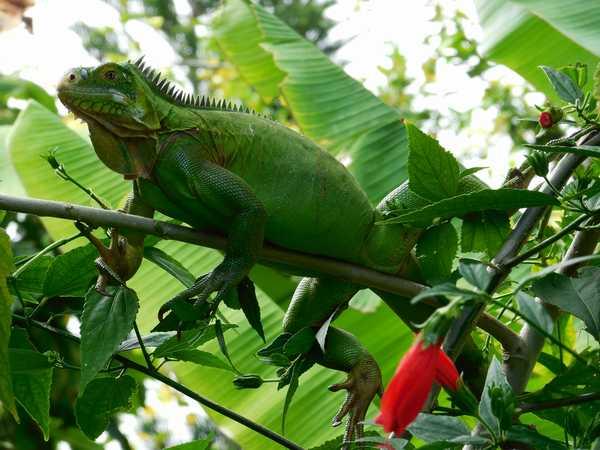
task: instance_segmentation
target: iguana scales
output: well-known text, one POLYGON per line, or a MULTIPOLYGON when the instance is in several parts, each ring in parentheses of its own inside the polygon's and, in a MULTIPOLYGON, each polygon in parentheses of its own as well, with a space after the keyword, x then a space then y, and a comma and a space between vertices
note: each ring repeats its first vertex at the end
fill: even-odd
MULTIPOLYGON (((406 183, 393 190, 375 208, 345 166, 303 135, 251 111, 220 102, 185 95, 139 59, 134 63, 107 63, 94 68, 76 68, 67 73, 58 88, 58 97, 76 116, 87 122, 95 151, 104 164, 133 182, 133 192, 127 206, 129 212, 150 217, 156 210, 199 229, 227 234, 228 242, 224 259, 213 271, 180 296, 205 299, 214 292, 218 301, 246 277, 254 263, 264 240, 288 249, 339 259, 389 273, 406 275, 414 264, 411 253, 421 230, 400 225, 376 225, 392 204, 394 208, 424 205, 428 202, 412 192, 406 183)), ((316 362, 326 367, 348 372, 347 380, 331 387, 333 391, 346 389, 349 394, 334 420, 334 426, 348 416, 346 439, 362 434, 362 422, 372 399, 382 386, 380 371, 374 357, 349 333, 331 326, 328 332, 324 353, 319 350, 311 353, 316 362)), ((293 333, 307 326, 318 327, 340 306, 344 307, 361 286, 324 276, 302 278, 295 292, 283 321, 283 331, 293 333)), ((141 262, 143 236, 131 234, 122 243, 101 252, 105 262, 123 279, 131 278, 141 262)), ((404 321, 418 322, 427 316, 428 312, 393 294, 377 292, 404 321)), ((475 176, 461 178, 460 194, 485 187, 475 176)))

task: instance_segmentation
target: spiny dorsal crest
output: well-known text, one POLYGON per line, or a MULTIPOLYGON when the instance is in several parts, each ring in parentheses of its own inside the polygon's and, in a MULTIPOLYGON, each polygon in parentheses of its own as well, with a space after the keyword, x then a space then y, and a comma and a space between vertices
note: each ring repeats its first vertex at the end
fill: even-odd
POLYGON ((143 56, 132 63, 154 91, 163 98, 177 105, 196 109, 211 110, 216 110, 254 114, 268 119, 268 117, 258 113, 244 106, 237 105, 223 100, 218 100, 204 96, 196 96, 188 93, 184 93, 183 90, 179 89, 169 81, 161 76, 160 72, 153 69, 144 62, 143 56))

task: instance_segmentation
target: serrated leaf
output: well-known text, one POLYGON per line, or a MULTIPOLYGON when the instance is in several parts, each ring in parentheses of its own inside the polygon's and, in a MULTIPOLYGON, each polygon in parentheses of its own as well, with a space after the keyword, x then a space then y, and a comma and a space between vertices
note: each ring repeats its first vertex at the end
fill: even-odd
POLYGON ((428 228, 419 238, 416 248, 416 255, 423 275, 428 282, 433 285, 441 283, 449 279, 452 272, 452 264, 458 248, 458 237, 454 227, 450 222, 428 228))
MULTIPOLYGON (((16 288, 23 299, 31 301, 38 301, 44 294, 44 285, 47 273, 54 259, 52 256, 44 255, 32 262, 25 269, 16 279, 16 288)), ((12 293, 13 288, 10 286, 12 293)))
POLYGON ((53 372, 53 366, 48 362, 48 357, 30 348, 10 348, 9 352, 11 375, 14 394, 18 402, 38 425, 42 431, 45 441, 49 440, 50 424, 50 396, 53 372))
POLYGON ((80 428, 90 439, 94 440, 105 430, 109 423, 110 417, 116 412, 129 409, 131 406, 131 399, 136 391, 136 382, 131 376, 125 375, 119 378, 104 377, 95 379, 89 382, 84 391, 77 400, 75 407, 75 412, 77 423, 80 428))
POLYGON ((110 358, 117 350, 120 344, 125 340, 132 329, 139 306, 138 298, 134 291, 124 286, 107 287, 108 295, 102 295, 92 288, 86 296, 81 322, 81 364, 80 395, 84 390, 87 384, 103 369, 110 358))
POLYGON ((298 382, 300 373, 300 366, 303 362, 303 358, 301 357, 295 361, 291 367, 291 375, 288 388, 286 394, 282 413, 281 424, 282 434, 286 433, 285 432, 285 422, 288 411, 295 393, 298 387, 299 383, 298 382))
POLYGON ((600 300, 600 268, 594 267, 580 269, 579 278, 572 278, 556 273, 552 273, 534 283, 533 288, 534 293, 544 301, 554 305, 579 318, 585 323, 587 330, 596 340, 600 341, 600 300))
POLYGON ((409 144, 409 154, 408 165, 410 189, 424 198, 434 201, 454 196, 457 192, 460 175, 460 167, 455 157, 441 146, 438 141, 427 135, 411 124, 406 125, 409 144))
POLYGON ((289 357, 293 357, 297 355, 306 353, 313 346, 315 342, 315 333, 313 329, 309 327, 304 327, 290 337, 283 347, 283 353, 289 357))
POLYGON ((221 321, 218 318, 215 322, 214 327, 215 334, 222 354, 225 356, 231 367, 235 372, 239 372, 235 367, 231 359, 224 336, 224 332, 221 321))
POLYGON ((574 104, 579 99, 583 98, 583 93, 574 81, 567 75, 550 67, 541 65, 540 67, 544 72, 551 84, 554 90, 558 95, 559 97, 568 103, 574 104))
MULTIPOLYGON (((209 325, 207 326, 183 331, 180 336, 173 336, 157 347, 153 354, 154 357, 168 357, 171 353, 183 350, 196 348, 213 339, 216 337, 215 325, 209 325)), ((221 330, 224 332, 237 326, 233 324, 221 324, 221 330)))
POLYGON ((7 410, 11 413, 15 420, 19 420, 16 408, 10 373, 10 364, 8 348, 9 344, 11 329, 11 307, 13 300, 8 290, 7 283, 7 277, 15 270, 10 242, 10 240, 4 229, 0 229, 0 401, 7 410))
MULTIPOLYGON (((176 332, 172 331, 170 332, 154 332, 142 337, 142 341, 147 348, 158 347, 169 339, 176 335, 176 332)), ((128 351, 140 348, 140 344, 137 337, 132 337, 122 342, 119 346, 117 351, 120 352, 128 351)))
POLYGON ((490 257, 495 255, 501 247, 510 231, 508 216, 504 211, 484 211, 464 217, 461 229, 461 247, 464 252, 484 252, 490 257))
POLYGON ((489 167, 481 166, 475 166, 477 167, 472 167, 461 170, 459 177, 460 178, 464 178, 468 176, 476 173, 480 171, 488 168, 489 167))
POLYGON ((498 360, 494 357, 491 362, 488 370, 483 392, 479 406, 479 416, 498 437, 500 433, 500 421, 495 415, 492 408, 492 401, 490 393, 491 388, 497 387, 508 393, 512 393, 512 389, 507 381, 501 365, 498 360))
POLYGON ((426 442, 447 441, 470 434, 470 430, 459 418, 455 417, 420 413, 408 428, 408 431, 416 437, 426 442))
POLYGON ((476 260, 465 258, 461 258, 459 262, 459 272, 464 279, 472 285, 484 292, 487 286, 493 275, 493 273, 488 266, 476 260))
POLYGON ((528 446, 537 450, 567 450, 567 447, 563 443, 547 437, 528 427, 521 425, 517 425, 510 428, 507 433, 507 440, 511 442, 517 442, 528 446))
POLYGON ((234 370, 227 363, 211 353, 195 349, 188 349, 170 353, 169 358, 177 359, 178 360, 191 362, 195 364, 231 371, 234 370))
POLYGON ((195 277, 177 260, 162 250, 156 247, 150 247, 146 246, 144 249, 144 257, 175 277, 178 280, 186 287, 191 287, 195 281, 195 277))
POLYGON ((98 276, 94 262, 98 255, 97 250, 91 245, 86 245, 69 251, 55 258, 49 268, 44 283, 44 295, 48 297, 61 296, 81 297, 85 295, 92 282, 98 276))
POLYGON ((508 210, 539 206, 558 205, 558 201, 554 197, 540 192, 521 189, 502 188, 497 190, 487 189, 459 195, 436 202, 421 208, 406 212, 399 210, 399 214, 394 212, 381 222, 389 224, 395 223, 410 224, 418 226, 425 226, 431 223, 436 219, 447 219, 453 217, 460 217, 468 213, 490 210, 508 210))
POLYGON ((553 322, 552 318, 546 308, 542 304, 538 302, 531 296, 520 290, 517 294, 517 299, 520 313, 530 321, 534 323, 548 334, 552 333, 554 323, 553 322))
POLYGON ((249 323, 263 341, 266 342, 261 319, 260 309, 256 295, 254 284, 247 276, 237 285, 238 299, 239 303, 244 314, 249 323))
POLYGON ((546 145, 532 144, 525 144, 525 148, 526 147, 546 152, 553 153, 568 153, 597 158, 600 157, 600 147, 596 146, 583 145, 575 146, 546 145))

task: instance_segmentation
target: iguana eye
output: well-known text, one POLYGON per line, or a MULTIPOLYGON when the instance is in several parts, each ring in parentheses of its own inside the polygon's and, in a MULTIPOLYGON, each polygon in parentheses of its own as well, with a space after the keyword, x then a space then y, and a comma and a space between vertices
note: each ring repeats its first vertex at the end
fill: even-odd
POLYGON ((104 78, 107 80, 112 81, 116 79, 117 78, 117 74, 114 70, 110 70, 104 73, 104 78))

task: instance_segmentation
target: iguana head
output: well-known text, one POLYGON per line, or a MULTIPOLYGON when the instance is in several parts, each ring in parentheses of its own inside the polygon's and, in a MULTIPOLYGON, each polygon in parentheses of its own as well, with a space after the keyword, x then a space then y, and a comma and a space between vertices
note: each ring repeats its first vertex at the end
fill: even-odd
POLYGON ((101 125, 111 132, 120 137, 148 136, 151 132, 160 128, 160 121, 158 111, 158 105, 150 87, 137 67, 132 63, 108 63, 95 67, 80 67, 68 71, 61 81, 58 87, 58 96, 62 103, 77 116, 87 122, 101 125))

